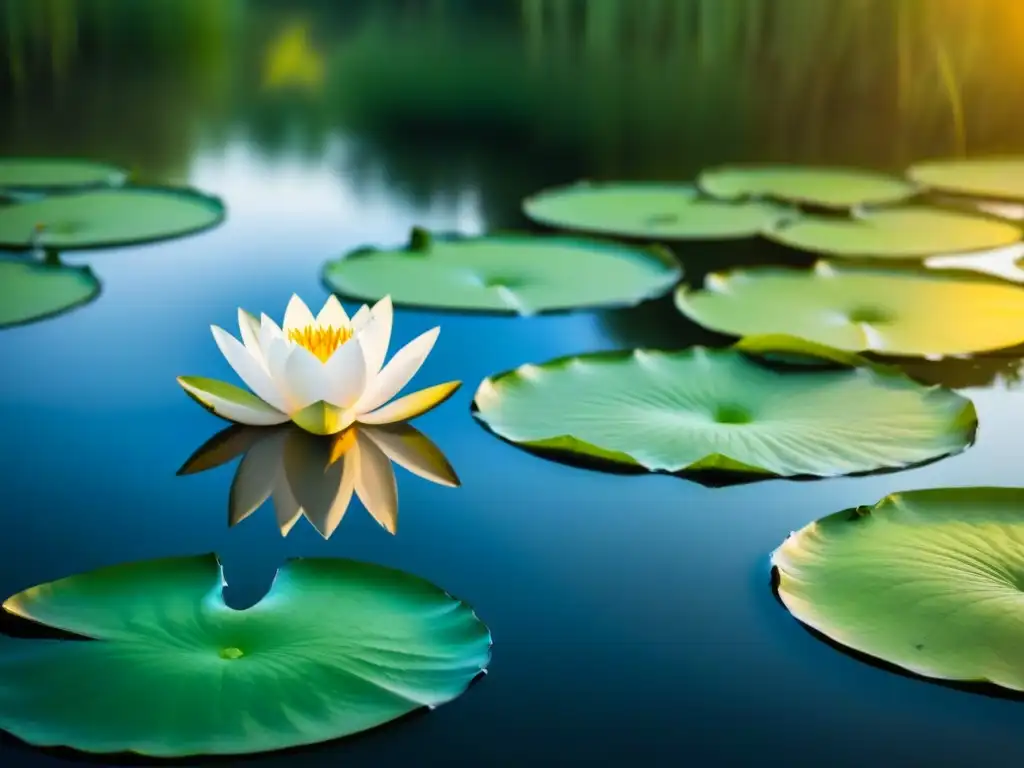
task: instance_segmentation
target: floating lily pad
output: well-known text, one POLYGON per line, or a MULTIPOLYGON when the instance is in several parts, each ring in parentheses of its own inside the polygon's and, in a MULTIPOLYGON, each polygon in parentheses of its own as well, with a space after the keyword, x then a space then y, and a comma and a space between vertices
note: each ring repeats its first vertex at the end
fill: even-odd
POLYGON ((908 206, 869 212, 850 218, 809 215, 790 223, 785 223, 765 234, 771 239, 785 246, 805 251, 834 256, 905 259, 916 259, 936 254, 964 251, 981 251, 1004 246, 1020 240, 1024 233, 1019 227, 994 217, 921 206, 908 206))
POLYGON ((693 348, 671 352, 640 350, 590 354, 557 359, 541 365, 528 365, 483 381, 474 398, 475 415, 500 437, 523 446, 667 472, 725 470, 784 476, 831 476, 908 466, 960 451, 972 442, 977 420, 970 401, 948 390, 921 386, 895 370, 875 366, 835 350, 824 350, 798 339, 749 339, 732 349, 693 348), (817 361, 818 367, 771 367, 763 358, 795 355, 817 361), (825 361, 857 364, 854 368, 820 368, 825 361))
POLYGON ((59 314, 92 301, 99 294, 101 286, 89 267, 83 267, 45 264, 23 258, 0 256, 0 328, 36 321, 59 314))
POLYGON ((542 191, 524 200, 523 209, 526 216, 537 222, 560 228, 610 235, 657 240, 688 239, 711 240, 753 237, 781 220, 796 215, 791 209, 766 202, 725 202, 704 197, 693 185, 646 182, 619 182, 597 183, 585 181, 542 191))
POLYGON ((8 612, 91 639, 54 641, 0 638, 0 727, 35 746, 65 746, 96 753, 129 751, 159 757, 260 752, 326 741, 381 725, 419 708, 436 706, 459 696, 490 659, 490 634, 468 606, 420 578, 379 566, 338 559, 299 559, 284 564, 266 598, 243 612, 228 608, 222 599, 222 573, 215 557, 211 555, 147 561, 105 568, 28 589, 3 603, 8 612))
POLYGON ((909 178, 925 187, 939 191, 1004 200, 1024 200, 1024 157, 1016 156, 968 160, 954 159, 923 162, 912 166, 908 172, 909 178))
POLYGON ((791 535, 771 557, 780 577, 778 591, 782 602, 797 619, 844 646, 926 677, 963 682, 987 682, 1024 692, 1024 626, 1020 617, 1021 591, 1024 584, 1024 488, 952 488, 896 493, 872 507, 861 507, 832 514, 791 535))
POLYGON ((840 209, 846 209, 862 205, 873 205, 897 202, 917 194, 917 187, 904 180, 880 173, 858 169, 804 166, 740 165, 706 169, 699 177, 698 186, 712 196, 725 199, 742 199, 750 197, 765 197, 793 203, 840 209))
POLYGON ((224 205, 216 198, 186 189, 151 187, 124 187, 58 195, 11 206, 0 208, 0 245, 11 247, 29 247, 38 236, 40 244, 61 250, 126 245, 183 236, 214 226, 225 217, 224 205), (35 234, 39 225, 41 234, 35 234))
POLYGON ((777 333, 796 336, 844 350, 911 356, 947 356, 1002 349, 1024 343, 1024 292, 1019 287, 981 278, 836 266, 820 261, 812 271, 768 267, 709 274, 702 291, 680 286, 674 299, 679 310, 693 321, 711 330, 734 336, 777 333))
POLYGON ((681 268, 670 252, 656 246, 644 247, 577 238, 500 234, 479 237, 435 236, 415 228, 408 246, 391 250, 361 249, 325 265, 323 275, 331 290, 357 300, 374 301, 390 294, 395 304, 448 309, 517 313, 527 315, 539 312, 588 307, 630 306, 665 293, 681 278, 681 268))
POLYGON ((129 174, 123 169, 109 164, 78 159, 50 158, 0 158, 0 189, 20 191, 57 191, 99 186, 114 186, 124 182, 129 174))

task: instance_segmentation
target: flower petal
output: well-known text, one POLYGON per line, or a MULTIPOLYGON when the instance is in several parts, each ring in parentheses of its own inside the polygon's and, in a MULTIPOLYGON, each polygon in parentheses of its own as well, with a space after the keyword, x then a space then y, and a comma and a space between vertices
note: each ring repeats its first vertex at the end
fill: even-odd
POLYGON ((196 449, 177 472, 177 476, 182 476, 201 473, 223 465, 244 454, 254 445, 266 436, 266 429, 242 426, 237 424, 223 428, 196 449))
POLYGON ((246 350, 255 358, 265 366, 264 358, 260 341, 260 321, 254 316, 243 309, 239 307, 238 312, 238 321, 241 338, 246 350))
POLYGON ((436 327, 419 336, 400 349, 380 372, 355 407, 358 413, 366 413, 388 402, 404 388, 419 369, 431 351, 437 339, 440 329, 436 327))
POLYGON ((291 419, 299 427, 313 434, 320 435, 330 435, 340 432, 352 424, 354 420, 354 411, 342 409, 325 402, 320 401, 292 414, 291 419))
POLYGON ((394 535, 397 529, 398 498, 396 478, 389 458, 377 445, 360 431, 356 435, 358 450, 358 469, 355 480, 355 492, 372 517, 384 528, 394 535))
POLYGON ((327 399, 330 388, 325 365, 306 348, 297 345, 290 348, 284 367, 284 377, 293 408, 301 409, 313 403, 327 399))
POLYGON ((355 455, 345 456, 342 461, 332 462, 333 440, 293 429, 285 445, 283 464, 288 486, 307 519, 326 540, 334 532, 350 502, 354 489, 355 455), (346 472, 345 462, 350 465, 346 472))
POLYGON ((365 390, 367 377, 366 363, 360 340, 354 338, 341 345, 322 366, 326 389, 322 398, 340 408, 349 408, 356 403, 365 390))
POLYGON ((348 316, 340 302, 333 293, 327 300, 318 314, 316 318, 316 323, 320 328, 333 327, 337 329, 350 327, 350 322, 348 316))
POLYGON ((293 294, 286 308, 282 329, 286 338, 292 331, 315 325, 314 317, 308 307, 297 294, 293 294))
POLYGON ((282 338, 270 336, 267 344, 263 347, 265 354, 267 369, 270 377, 280 394, 286 406, 283 410, 290 413, 296 409, 296 399, 290 389, 286 373, 286 364, 293 346, 282 338))
POLYGON ((460 487, 460 482, 458 476, 444 454, 436 444, 420 431, 408 424, 397 423, 384 426, 368 426, 359 428, 359 432, 374 442, 387 456, 391 461, 422 478, 435 483, 449 487, 460 487))
POLYGON ((461 385, 461 381, 451 381, 420 390, 390 403, 374 411, 358 416, 359 423, 372 425, 406 421, 423 414, 450 398, 461 385))
POLYGON ((276 520, 282 536, 287 536, 298 520, 303 515, 303 511, 292 492, 284 472, 279 472, 275 479, 271 496, 275 511, 276 520))
POLYGON ((264 366, 236 339, 218 326, 211 326, 211 330, 218 347, 235 372, 250 389, 261 399, 279 411, 287 410, 286 402, 264 366))
POLYGON ((269 405, 254 395, 236 386, 209 378, 192 376, 180 376, 176 380, 191 397, 218 416, 237 423, 261 426, 278 424, 288 421, 288 416, 269 405))
POLYGON ((266 313, 261 315, 260 323, 259 340, 260 348, 266 358, 266 352, 271 343, 275 339, 284 339, 284 335, 281 329, 266 313))
POLYGON ((358 333, 366 324, 370 320, 371 316, 369 307, 364 303, 351 318, 351 326, 354 332, 358 333))
POLYGON ((270 497, 274 482, 280 470, 284 442, 287 430, 280 429, 266 432, 264 438, 260 440, 243 456, 232 481, 229 494, 229 527, 236 525, 254 512, 270 497))
POLYGON ((386 357, 393 327, 393 311, 390 297, 386 296, 378 302, 370 312, 370 319, 357 333, 357 337, 362 347, 366 363, 367 379, 368 383, 372 382, 380 371, 386 357))

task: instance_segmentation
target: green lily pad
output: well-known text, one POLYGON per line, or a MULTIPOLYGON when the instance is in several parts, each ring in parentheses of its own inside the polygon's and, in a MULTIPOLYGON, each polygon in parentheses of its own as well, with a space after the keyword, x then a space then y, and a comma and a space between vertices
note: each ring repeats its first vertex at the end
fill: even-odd
POLYGON ((819 262, 813 270, 761 267, 709 274, 702 291, 683 286, 675 294, 676 307, 694 322, 709 329, 732 336, 769 333, 793 335, 839 349, 895 355, 938 357, 1004 349, 1024 343, 1024 292, 1019 287, 987 279, 924 273, 889 271, 819 262))
POLYGON ((408 246, 394 249, 360 249, 324 266, 323 277, 330 290, 356 300, 375 301, 389 294, 396 305, 477 311, 512 312, 523 315, 576 308, 630 306, 665 293, 680 280, 682 270, 670 252, 656 246, 641 247, 596 240, 564 237, 538 237, 522 234, 498 234, 480 237, 434 236, 415 228, 408 246))
POLYGON ((0 639, 0 728, 35 746, 64 746, 95 753, 133 752, 156 757, 260 752, 326 741, 375 727, 422 707, 434 707, 458 697, 490 661, 490 633, 468 606, 418 577, 379 566, 338 559, 298 559, 285 563, 264 600, 242 612, 227 607, 222 598, 223 574, 214 555, 153 560, 110 567, 26 589, 3 603, 9 612, 90 640, 0 639))
POLYGON ((1024 488, 952 488, 896 493, 871 506, 834 513, 791 535, 771 557, 779 576, 778 594, 789 611, 800 621, 842 645, 925 677, 962 682, 986 682, 1024 692, 1024 626, 1020 619, 1021 591, 1024 586, 1024 488))
POLYGON ((794 210, 767 202, 725 202, 704 197, 693 185, 649 182, 617 182, 597 183, 583 181, 570 185, 541 191, 523 201, 523 213, 533 221, 560 228, 609 235, 656 240, 714 240, 753 237, 780 221, 796 215, 794 210))
POLYGON ((98 296, 101 288, 99 281, 88 266, 81 267, 45 264, 19 257, 0 257, 0 328, 29 323, 57 315, 90 302, 98 296))
POLYGON ((110 164, 78 159, 52 158, 0 158, 0 189, 19 191, 64 191, 99 186, 113 186, 121 184, 127 179, 128 173, 123 169, 110 164))
POLYGON ((62 250, 128 245, 183 236, 209 228, 221 222, 225 214, 224 206, 219 199, 186 189, 151 187, 123 187, 57 195, 0 209, 0 245, 8 247, 30 247, 37 238, 41 245, 62 250))
POLYGON ((1013 156, 969 160, 955 159, 929 161, 916 164, 908 170, 908 177, 922 186, 939 191, 980 197, 1024 201, 1024 157, 1013 156))
POLYGON ((922 206, 908 206, 869 212, 850 218, 809 215, 790 223, 785 223, 765 234, 768 238, 785 246, 805 251, 833 256, 902 259, 917 259, 936 254, 965 251, 982 251, 1008 245, 1021 239, 1024 232, 1014 224, 989 216, 922 206))
POLYGON ((915 195, 919 189, 906 181, 880 173, 858 169, 804 166, 742 165, 731 165, 705 170, 699 177, 698 186, 712 196, 725 199, 742 199, 750 197, 765 197, 793 203, 840 209, 846 209, 862 205, 875 205, 897 202, 915 195))
POLYGON ((581 355, 519 368, 483 381, 474 397, 475 416, 498 436, 526 447, 660 471, 726 470, 782 476, 833 476, 913 465, 963 450, 972 442, 977 423, 972 402, 946 389, 921 386, 896 370, 872 365, 854 356, 790 338, 748 338, 732 349, 691 348, 681 351, 634 350, 581 355), (781 368, 766 364, 766 359, 790 358, 798 354, 802 366, 781 368), (825 362, 855 365, 840 369, 820 367, 825 362), (807 368, 806 357, 818 364, 807 368))

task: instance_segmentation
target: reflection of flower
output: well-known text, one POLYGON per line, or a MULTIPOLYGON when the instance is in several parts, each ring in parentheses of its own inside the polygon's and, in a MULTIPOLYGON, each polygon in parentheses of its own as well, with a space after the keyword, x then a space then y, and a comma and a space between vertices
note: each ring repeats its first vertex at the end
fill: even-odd
POLYGON ((370 309, 365 305, 350 319, 336 297, 332 294, 316 318, 297 295, 287 305, 282 329, 264 313, 260 320, 240 308, 238 314, 242 343, 217 326, 210 327, 221 352, 252 393, 230 384, 202 377, 182 376, 177 379, 186 392, 217 415, 237 423, 261 426, 279 424, 291 420, 312 434, 337 434, 354 423, 381 424, 408 420, 429 411, 452 395, 461 384, 457 380, 436 385, 389 402, 406 386, 432 349, 440 328, 430 329, 402 348, 384 366, 392 329, 392 303, 387 296, 370 309))
POLYGON ((199 473, 224 464, 242 454, 229 494, 229 525, 233 526, 250 515, 268 499, 272 498, 282 536, 287 534, 303 514, 324 538, 331 537, 355 494, 379 524, 391 533, 397 530, 397 487, 392 461, 434 483, 454 487, 460 485, 457 476, 440 449, 422 433, 406 424, 370 427, 354 427, 336 436, 328 437, 315 436, 289 425, 270 430, 234 426, 220 432, 196 451, 179 471, 179 475, 199 473))

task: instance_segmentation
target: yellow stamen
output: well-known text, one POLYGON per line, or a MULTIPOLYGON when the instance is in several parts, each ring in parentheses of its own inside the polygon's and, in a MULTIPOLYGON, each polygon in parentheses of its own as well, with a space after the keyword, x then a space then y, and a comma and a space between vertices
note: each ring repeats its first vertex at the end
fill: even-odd
POLYGON ((347 327, 339 328, 329 326, 325 328, 313 326, 307 326, 300 329, 293 329, 289 331, 288 338, 309 351, 322 362, 326 362, 337 349, 352 337, 352 329, 347 327))

